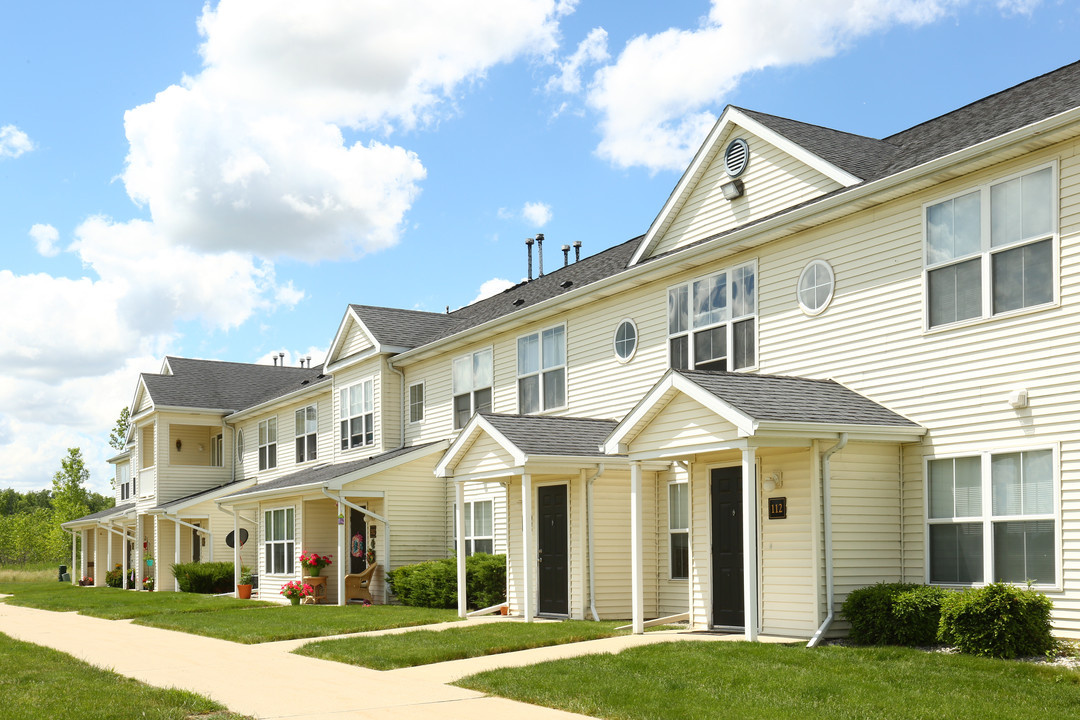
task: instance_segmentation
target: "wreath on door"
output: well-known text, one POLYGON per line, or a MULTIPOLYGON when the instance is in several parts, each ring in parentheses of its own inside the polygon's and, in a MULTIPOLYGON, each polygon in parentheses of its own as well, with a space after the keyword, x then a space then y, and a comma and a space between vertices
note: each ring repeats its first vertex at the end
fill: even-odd
POLYGON ((358 532, 352 536, 351 543, 351 553, 352 557, 363 557, 365 548, 364 545, 364 536, 358 532))

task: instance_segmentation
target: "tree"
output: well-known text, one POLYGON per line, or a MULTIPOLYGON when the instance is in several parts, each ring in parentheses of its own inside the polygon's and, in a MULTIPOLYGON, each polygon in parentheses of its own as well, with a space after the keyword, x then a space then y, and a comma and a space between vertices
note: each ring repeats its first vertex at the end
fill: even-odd
POLYGON ((129 409, 125 406, 121 410, 115 426, 110 434, 109 445, 119 451, 123 451, 127 444, 127 437, 130 426, 129 409))

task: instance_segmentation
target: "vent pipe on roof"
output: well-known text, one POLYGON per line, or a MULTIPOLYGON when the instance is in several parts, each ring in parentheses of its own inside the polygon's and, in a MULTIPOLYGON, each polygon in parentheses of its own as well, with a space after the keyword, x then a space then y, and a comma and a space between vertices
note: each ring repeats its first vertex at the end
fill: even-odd
POLYGON ((570 245, 565 244, 560 247, 564 255, 564 268, 569 264, 568 256, 569 256, 570 245))
POLYGON ((580 255, 582 244, 580 240, 578 241, 574 241, 573 245, 575 253, 575 262, 580 261, 580 255))
POLYGON ((533 238, 526 238, 525 243, 527 247, 528 265, 528 270, 527 279, 531 281, 532 279, 532 247, 534 243, 533 238))
POLYGON ((280 364, 283 368, 285 365, 285 354, 283 351, 278 353, 278 355, 280 360, 280 364))
POLYGON ((276 354, 274 354, 273 356, 272 354, 273 363, 276 368, 277 364, 278 359, 276 354))
POLYGON ((543 254, 542 247, 544 236, 541 232, 536 235, 536 241, 538 248, 539 272, 537 277, 543 277, 544 273, 543 264, 543 254))
POLYGON ((310 355, 305 356, 306 364, 306 366, 309 370, 312 366, 311 361, 312 359, 310 355))

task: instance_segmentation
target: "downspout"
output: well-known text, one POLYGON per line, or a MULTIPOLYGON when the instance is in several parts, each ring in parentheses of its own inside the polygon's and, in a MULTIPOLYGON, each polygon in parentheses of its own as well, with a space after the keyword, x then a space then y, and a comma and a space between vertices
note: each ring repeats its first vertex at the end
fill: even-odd
POLYGON ((829 628, 834 618, 835 611, 831 511, 831 479, 830 460, 831 456, 845 447, 848 440, 848 433, 844 432, 840 434, 838 443, 825 452, 822 457, 822 482, 824 526, 827 614, 826 618, 807 644, 808 648, 816 647, 829 628))
POLYGON ((400 377, 401 397, 400 436, 400 441, 398 449, 405 448, 405 443, 406 413, 408 409, 407 404, 405 380, 404 374, 393 365, 391 359, 387 358, 386 363, 388 368, 400 377))
POLYGON ((600 621, 595 604, 594 543, 594 528, 593 509, 594 505, 593 494, 593 482, 605 473, 605 464, 599 463, 595 473, 587 479, 586 488, 586 509, 588 560, 589 588, 589 609, 594 621, 600 621))

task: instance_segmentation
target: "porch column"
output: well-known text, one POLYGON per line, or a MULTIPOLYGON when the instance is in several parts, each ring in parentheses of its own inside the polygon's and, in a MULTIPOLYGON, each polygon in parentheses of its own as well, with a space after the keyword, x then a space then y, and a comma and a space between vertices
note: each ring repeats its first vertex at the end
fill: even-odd
MULTIPOLYGON (((174 520, 174 566, 180 564, 181 560, 181 555, 180 551, 181 541, 180 524, 174 520)), ((178 578, 174 576, 173 583, 175 593, 180 591, 178 578)))
POLYGON ((630 465, 631 475, 630 502, 631 536, 632 592, 632 634, 642 634, 644 630, 643 603, 643 557, 642 540, 643 536, 642 521, 642 471, 640 462, 634 461, 630 465))
POLYGON ((240 550, 239 515, 239 510, 237 506, 232 506, 232 511, 234 520, 233 539, 234 582, 234 597, 239 597, 239 592, 236 588, 240 583, 240 579, 242 571, 242 562, 240 550))
POLYGON ((87 576, 88 566, 88 553, 87 549, 88 545, 88 532, 84 529, 80 531, 81 548, 80 555, 79 580, 87 576))
POLYGON ((465 619, 467 613, 467 604, 466 551, 464 525, 464 482, 455 481, 455 497, 456 559, 458 602, 458 616, 465 619))
POLYGON ((745 640, 755 642, 758 634, 758 578, 757 533, 758 504, 757 499, 757 481, 755 469, 755 448, 747 448, 742 451, 743 509, 744 597, 744 624, 745 640))
POLYGON ((349 557, 349 538, 345 521, 346 513, 346 506, 339 501, 336 506, 338 519, 337 532, 337 554, 338 558, 336 572, 337 578, 337 605, 345 606, 348 600, 346 593, 345 581, 346 571, 346 562, 349 557))
MULTIPOLYGON (((107 548, 107 563, 108 572, 111 572, 113 568, 113 545, 114 541, 113 528, 113 524, 110 522, 105 534, 106 539, 108 543, 107 548)), ((105 577, 103 573, 102 577, 103 581, 105 577)))
POLYGON ((135 561, 133 568, 134 572, 134 580, 133 585, 134 589, 138 591, 142 590, 142 580, 144 576, 144 568, 145 556, 142 541, 145 536, 146 531, 143 516, 137 513, 135 527, 135 548, 136 552, 135 561))
POLYGON ((75 533, 70 531, 72 552, 71 563, 69 567, 69 576, 70 574, 72 584, 75 584, 77 575, 76 571, 77 563, 77 552, 79 545, 78 539, 75 533))
POLYGON ((157 590, 161 592, 162 586, 160 574, 161 562, 161 548, 162 550, 160 519, 160 515, 154 515, 153 524, 154 550, 151 557, 155 557, 152 571, 149 576, 154 578, 154 585, 157 590))
POLYGON ((128 577, 131 565, 130 551, 126 525, 120 527, 123 531, 122 542, 123 572, 122 589, 130 589, 128 581, 128 577))
POLYGON ((522 573, 523 613, 526 622, 531 622, 533 617, 532 608, 531 575, 530 569, 535 557, 531 552, 532 519, 531 500, 531 474, 525 473, 522 476, 522 528, 523 556, 522 573))

